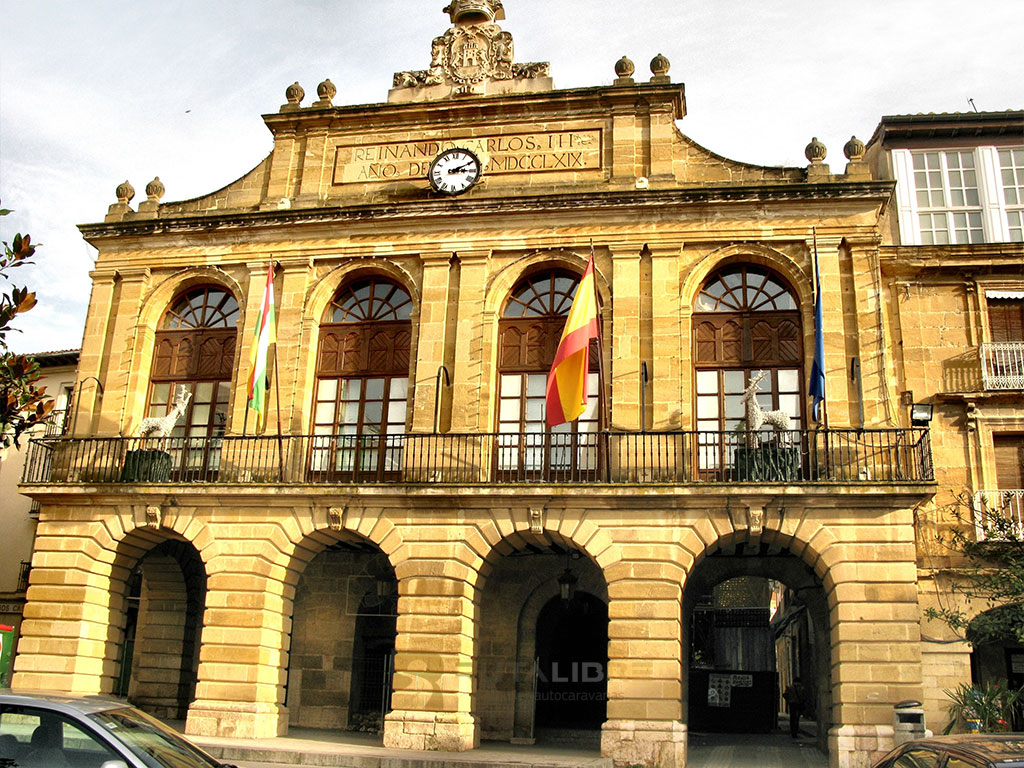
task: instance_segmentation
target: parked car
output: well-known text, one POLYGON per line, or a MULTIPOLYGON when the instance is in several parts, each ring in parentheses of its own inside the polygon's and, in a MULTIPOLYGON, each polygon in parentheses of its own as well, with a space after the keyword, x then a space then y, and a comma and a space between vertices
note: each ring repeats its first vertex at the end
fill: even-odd
POLYGON ((23 693, 1 690, 0 695, 0 768, 236 768, 221 763, 198 748, 160 721, 120 700, 97 696, 76 696, 61 694, 23 693))
POLYGON ((1024 733, 1004 733, 1000 734, 970 734, 934 737, 908 742, 896 748, 875 764, 873 768, 1024 768, 1024 733))

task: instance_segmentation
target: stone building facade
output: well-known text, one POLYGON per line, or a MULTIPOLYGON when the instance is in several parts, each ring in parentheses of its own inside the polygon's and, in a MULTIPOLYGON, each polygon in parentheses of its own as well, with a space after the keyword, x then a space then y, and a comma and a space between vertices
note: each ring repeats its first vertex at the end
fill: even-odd
POLYGON ((862 766, 893 744, 892 704, 925 695, 916 519, 937 493, 934 467, 962 463, 962 429, 942 418, 932 431, 913 426, 899 399, 911 366, 941 358, 934 341, 893 317, 902 251, 889 248, 894 182, 874 179, 861 142, 850 141, 845 173, 831 173, 819 142, 808 144, 806 168, 760 167, 722 158, 681 133, 686 98, 660 54, 644 79, 622 58, 611 86, 553 91, 546 64, 516 65, 497 0, 454 0, 428 70, 398 73, 388 103, 337 107, 329 79, 308 106, 297 83, 278 112, 264 116, 275 147, 248 175, 205 197, 168 204, 156 179, 136 208, 127 182, 102 223, 81 226, 98 255, 78 374, 104 383, 81 398, 74 437, 46 442, 22 489, 42 503, 15 684, 22 687, 123 693, 159 715, 184 718, 192 734, 271 738, 293 727, 364 727, 381 719, 386 746, 470 751, 483 739, 530 740, 545 728, 600 731, 602 752, 620 765, 685 766, 688 724, 697 703, 743 697, 747 677, 717 674, 715 692, 695 689, 694 615, 707 591, 736 576, 778 580, 799 596, 812 620, 815 718, 832 766, 862 766), (602 344, 593 351, 589 409, 567 429, 543 427, 543 386, 570 300, 592 250, 601 305, 602 344), (266 428, 256 435, 245 405, 250 356, 269 263, 273 265, 278 330, 266 428), (827 394, 825 421, 813 422, 807 385, 815 343, 814 256, 820 267, 827 394), (761 370, 759 407, 786 412, 792 430, 744 433, 745 391, 761 370), (137 439, 142 418, 166 414, 180 385, 192 395, 170 438, 137 439))

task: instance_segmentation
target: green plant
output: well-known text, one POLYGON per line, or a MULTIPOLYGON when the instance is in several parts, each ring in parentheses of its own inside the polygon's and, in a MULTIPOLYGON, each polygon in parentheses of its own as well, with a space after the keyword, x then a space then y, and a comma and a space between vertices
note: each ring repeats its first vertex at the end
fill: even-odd
POLYGON ((995 732, 1009 730, 1015 708, 1024 697, 1024 688, 1010 688, 1005 680, 994 683, 976 684, 961 683, 956 689, 947 689, 943 692, 950 700, 947 710, 951 719, 943 731, 946 735, 951 732, 957 723, 963 723, 968 730, 977 730, 981 732, 995 732))

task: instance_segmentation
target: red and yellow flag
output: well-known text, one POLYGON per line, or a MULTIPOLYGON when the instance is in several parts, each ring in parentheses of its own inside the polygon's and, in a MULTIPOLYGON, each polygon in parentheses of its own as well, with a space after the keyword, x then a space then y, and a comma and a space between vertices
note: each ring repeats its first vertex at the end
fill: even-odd
POLYGON ((549 428, 576 419, 584 412, 587 403, 586 386, 589 370, 589 349, 591 340, 599 338, 599 330, 593 252, 592 252, 570 309, 547 381, 546 396, 546 421, 549 428))

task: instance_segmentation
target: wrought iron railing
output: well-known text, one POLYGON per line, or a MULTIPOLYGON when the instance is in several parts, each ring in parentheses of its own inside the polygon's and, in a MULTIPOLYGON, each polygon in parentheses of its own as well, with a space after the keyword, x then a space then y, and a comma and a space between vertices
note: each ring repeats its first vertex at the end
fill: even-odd
POLYGON ((1017 390, 1024 389, 1024 341, 1020 342, 1009 342, 989 343, 981 345, 979 349, 983 380, 985 390, 1017 390))
POLYGON ((980 541, 995 538, 1002 538, 1011 533, 1019 539, 1024 539, 1024 489, 990 489, 978 491, 975 495, 974 502, 976 540, 980 541))
POLYGON ((182 483, 219 484, 470 484, 603 483, 626 484, 749 483, 901 483, 933 480, 928 429, 898 429, 765 431, 761 432, 530 433, 250 436, 154 438, 33 438, 22 480, 31 484, 182 483))

